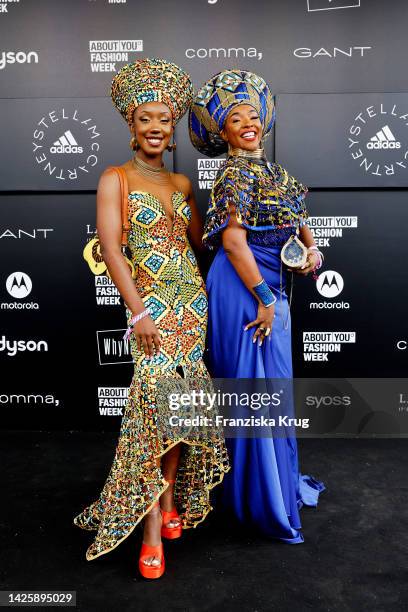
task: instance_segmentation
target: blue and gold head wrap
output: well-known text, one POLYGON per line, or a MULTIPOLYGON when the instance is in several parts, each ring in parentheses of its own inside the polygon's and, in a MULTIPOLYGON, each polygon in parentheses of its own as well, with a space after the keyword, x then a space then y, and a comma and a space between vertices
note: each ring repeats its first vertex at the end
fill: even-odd
POLYGON ((275 120, 275 109, 273 96, 268 85, 263 78, 258 76, 251 72, 240 70, 226 70, 215 75, 200 88, 195 98, 189 114, 189 124, 190 138, 195 148, 209 157, 217 156, 227 151, 229 145, 220 137, 220 132, 223 128, 226 118, 233 107, 242 104, 248 104, 254 107, 258 113, 262 124, 264 138, 271 130, 275 120))
POLYGON ((136 108, 145 102, 163 102, 170 110, 175 124, 179 121, 191 105, 193 97, 193 87, 189 75, 182 69, 173 63, 161 59, 151 58, 145 58, 123 66, 113 78, 110 93, 114 105, 131 127, 133 123, 133 115, 136 108))

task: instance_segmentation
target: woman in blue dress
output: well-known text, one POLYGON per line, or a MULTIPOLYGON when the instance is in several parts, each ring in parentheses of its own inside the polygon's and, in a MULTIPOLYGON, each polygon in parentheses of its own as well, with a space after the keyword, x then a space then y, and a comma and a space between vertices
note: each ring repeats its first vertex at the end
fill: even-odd
MULTIPOLYGON (((211 249, 218 248, 207 278, 209 305, 208 343, 212 376, 219 378, 258 379, 292 379, 291 329, 290 310, 285 289, 287 273, 281 263, 281 250, 287 239, 296 234, 307 249, 307 262, 298 272, 305 275, 322 266, 322 255, 316 246, 307 222, 308 215, 304 200, 307 189, 277 163, 268 163, 262 147, 262 140, 271 131, 275 118, 274 100, 268 85, 261 77, 242 70, 226 70, 216 75, 200 88, 190 112, 189 122, 191 142, 200 152, 212 157, 228 151, 226 160, 219 170, 212 189, 206 219, 203 241, 211 249)), ((223 507, 243 523, 254 527, 266 535, 292 544, 303 543, 299 510, 303 505, 316 506, 320 492, 325 488, 322 482, 299 472, 296 436, 290 434, 285 436, 253 437, 230 437, 227 442, 232 468, 224 481, 223 507)))

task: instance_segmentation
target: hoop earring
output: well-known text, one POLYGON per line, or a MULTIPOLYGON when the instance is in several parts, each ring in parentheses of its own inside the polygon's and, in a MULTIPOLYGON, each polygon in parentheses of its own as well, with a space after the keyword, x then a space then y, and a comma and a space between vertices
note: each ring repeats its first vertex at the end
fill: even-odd
POLYGON ((168 151, 171 152, 175 151, 177 147, 176 143, 174 141, 173 143, 168 145, 167 148, 168 151))
POLYGON ((132 137, 129 144, 131 149, 135 151, 137 151, 140 147, 139 143, 137 141, 135 136, 132 136, 132 137))

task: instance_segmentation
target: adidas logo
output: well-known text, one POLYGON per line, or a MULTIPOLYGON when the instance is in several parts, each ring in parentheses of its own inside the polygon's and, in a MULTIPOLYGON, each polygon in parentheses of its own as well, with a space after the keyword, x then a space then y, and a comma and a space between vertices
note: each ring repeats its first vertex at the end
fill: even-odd
POLYGON ((58 140, 54 142, 50 149, 50 153, 83 153, 83 148, 79 146, 73 135, 70 130, 67 130, 58 140))
POLYGON ((391 131, 388 125, 386 125, 379 131, 370 140, 367 144, 367 149, 397 149, 401 148, 401 143, 397 141, 395 137, 391 131))

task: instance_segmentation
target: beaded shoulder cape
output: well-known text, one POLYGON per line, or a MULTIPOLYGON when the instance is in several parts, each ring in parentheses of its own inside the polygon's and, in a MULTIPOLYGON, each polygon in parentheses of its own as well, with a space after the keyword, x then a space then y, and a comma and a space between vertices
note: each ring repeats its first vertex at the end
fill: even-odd
POLYGON ((221 245, 221 231, 228 223, 230 216, 230 204, 234 204, 237 221, 249 230, 257 231, 274 230, 278 231, 283 229, 300 227, 307 223, 308 213, 304 202, 308 189, 294 178, 279 163, 271 163, 264 159, 253 160, 238 156, 229 156, 220 168, 214 181, 205 221, 203 241, 206 246, 211 249, 221 245))

